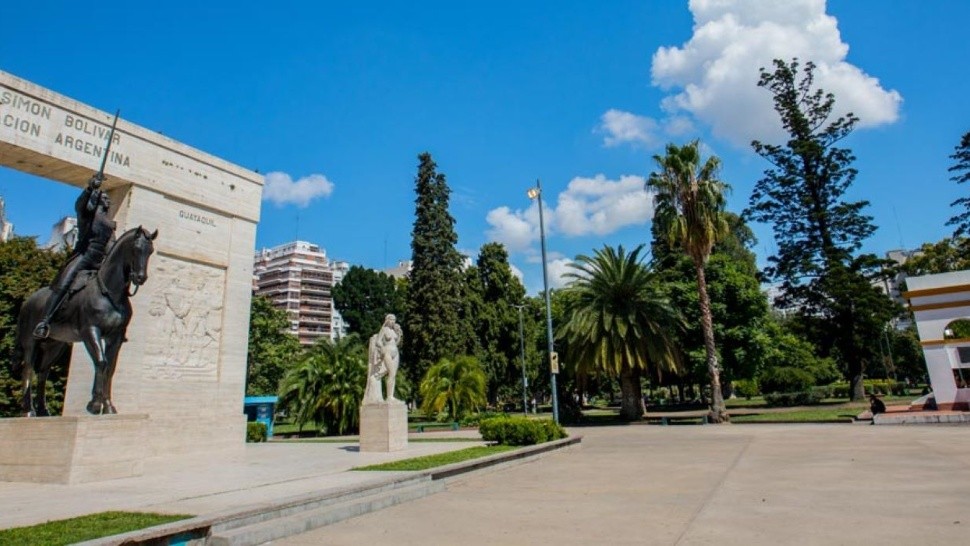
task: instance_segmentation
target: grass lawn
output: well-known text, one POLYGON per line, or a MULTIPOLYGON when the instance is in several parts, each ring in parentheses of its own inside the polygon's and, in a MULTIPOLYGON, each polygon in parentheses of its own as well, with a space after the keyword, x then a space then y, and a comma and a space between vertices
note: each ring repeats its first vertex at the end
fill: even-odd
MULTIPOLYGON (((300 432, 300 428, 296 423, 279 422, 274 423, 273 430, 274 436, 288 434, 296 434, 300 432)), ((309 433, 319 431, 320 426, 313 422, 303 425, 302 432, 309 433)))
POLYGON ((845 423, 852 422, 853 418, 863 411, 864 407, 842 406, 840 407, 830 407, 807 409, 793 409, 789 411, 778 411, 766 413, 747 415, 731 415, 731 423, 753 423, 757 422, 768 423, 797 423, 820 422, 845 423))
POLYGON ((0 530, 0 545, 37 546, 49 546, 66 545, 107 536, 123 533, 193 517, 189 515, 178 515, 147 513, 117 512, 104 512, 64 520, 52 521, 27 527, 22 527, 0 530))
POLYGON ((418 471, 488 456, 516 449, 516 446, 494 445, 490 446, 478 446, 450 452, 408 459, 386 463, 353 468, 352 470, 365 471, 418 471))
MULTIPOLYGON (((359 441, 358 437, 354 436, 352 437, 330 438, 323 437, 317 438, 305 438, 279 441, 282 443, 354 443, 359 441)), ((464 438, 449 437, 445 438, 409 438, 408 443, 429 443, 452 442, 481 442, 480 438, 464 438)))

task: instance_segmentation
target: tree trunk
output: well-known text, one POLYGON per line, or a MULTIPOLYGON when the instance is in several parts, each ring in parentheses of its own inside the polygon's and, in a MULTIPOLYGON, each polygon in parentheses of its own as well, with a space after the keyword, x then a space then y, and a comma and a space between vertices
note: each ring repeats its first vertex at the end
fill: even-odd
POLYGON ((849 374, 850 376, 850 386, 849 391, 850 401, 856 401, 865 399, 864 378, 864 366, 860 361, 860 364, 856 366, 850 366, 849 374))
POLYGON ((706 280, 703 264, 694 262, 697 275, 697 280, 707 365, 710 381, 712 402, 708 416, 709 422, 718 423, 729 421, 729 416, 725 406, 720 383, 720 372, 717 359, 709 297, 708 296, 706 280))
POLYGON ((643 419, 644 410, 640 380, 640 370, 624 367, 620 373, 621 404, 620 417, 622 420, 631 421, 643 419))

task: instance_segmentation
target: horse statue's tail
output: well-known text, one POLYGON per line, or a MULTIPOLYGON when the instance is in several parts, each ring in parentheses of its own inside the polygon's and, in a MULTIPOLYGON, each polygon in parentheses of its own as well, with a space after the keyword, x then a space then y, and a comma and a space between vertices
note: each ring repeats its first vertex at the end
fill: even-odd
POLYGON ((25 355, 20 343, 19 341, 14 344, 14 347, 12 353, 11 362, 12 378, 17 379, 22 375, 25 355))

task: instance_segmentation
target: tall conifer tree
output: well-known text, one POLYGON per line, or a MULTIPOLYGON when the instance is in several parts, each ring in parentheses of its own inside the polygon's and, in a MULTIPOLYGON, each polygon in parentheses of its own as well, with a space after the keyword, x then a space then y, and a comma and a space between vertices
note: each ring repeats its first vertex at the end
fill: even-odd
MULTIPOLYGON (((950 157, 956 161, 947 171, 954 173, 950 179, 960 184, 970 181, 970 132, 966 132, 950 157)), ((970 234, 970 197, 962 197, 951 203, 951 207, 955 207, 958 212, 948 221, 946 225, 955 227, 954 239, 965 237, 970 234)))
POLYGON ((416 180, 415 220, 412 233, 412 262, 406 300, 407 320, 404 325, 405 358, 401 364, 415 384, 420 383, 429 367, 443 358, 455 358, 460 351, 462 341, 459 325, 461 307, 462 257, 456 249, 457 237, 454 227, 455 220, 448 211, 450 190, 444 175, 437 172, 435 163, 428 152, 419 155, 419 165, 416 180))
POLYGON ((765 272, 769 279, 781 281, 784 305, 797 307, 820 352, 838 357, 850 382, 853 400, 863 396, 862 379, 866 363, 878 358, 879 350, 875 343, 894 310, 891 300, 874 288, 868 277, 880 264, 873 255, 858 255, 862 244, 877 228, 863 211, 870 204, 866 201, 847 201, 844 196, 858 173, 852 165, 855 158, 850 149, 837 146, 854 128, 859 119, 851 113, 833 119, 835 96, 814 86, 814 64, 808 61, 802 69, 797 61, 774 60, 774 70, 762 69, 758 85, 769 90, 788 137, 783 146, 753 141, 754 150, 773 165, 755 186, 747 214, 755 220, 772 224, 778 250, 765 272))

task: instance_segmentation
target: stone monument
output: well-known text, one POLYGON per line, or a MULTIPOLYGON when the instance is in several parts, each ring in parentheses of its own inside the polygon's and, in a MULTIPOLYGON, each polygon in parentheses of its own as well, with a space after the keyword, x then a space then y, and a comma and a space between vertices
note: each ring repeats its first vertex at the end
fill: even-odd
POLYGON ((360 451, 371 451, 386 452, 402 450, 407 448, 407 406, 394 396, 396 376, 399 365, 399 349, 402 339, 402 331, 394 315, 388 314, 378 333, 370 337, 368 349, 368 369, 364 399, 360 409, 360 451), (382 381, 386 386, 386 399, 382 391, 382 381))
POLYGON ((0 419, 0 480, 76 482, 139 474, 142 460, 182 453, 242 454, 245 439, 244 390, 255 233, 260 211, 263 176, 123 119, 119 120, 108 151, 105 145, 114 116, 0 70, 0 164, 53 181, 36 181, 39 200, 45 184, 64 183, 83 189, 104 158, 106 162, 102 190, 110 196, 110 216, 120 234, 142 225, 159 231, 149 277, 135 299, 136 310, 126 333, 129 340, 120 352, 110 400, 119 415, 91 415, 87 412, 95 372, 85 351, 75 349, 70 365, 62 417, 0 419), (52 447, 50 460, 24 460, 25 437, 52 447), (103 459, 108 451, 117 455, 114 463, 103 459), (90 471, 76 471, 87 464, 90 471))

